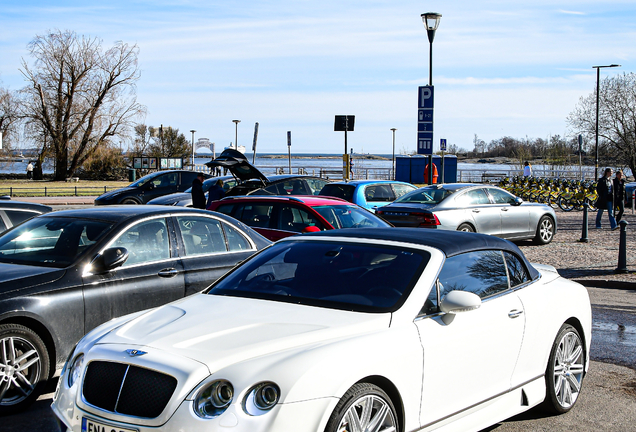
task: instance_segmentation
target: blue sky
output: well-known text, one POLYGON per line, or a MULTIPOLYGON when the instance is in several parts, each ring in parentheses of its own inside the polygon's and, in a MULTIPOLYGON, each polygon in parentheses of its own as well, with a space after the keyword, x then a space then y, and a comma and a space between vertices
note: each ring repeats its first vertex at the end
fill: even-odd
POLYGON ((141 76, 137 90, 138 101, 148 107, 145 124, 178 127, 190 140, 192 130, 223 148, 234 140, 234 119, 240 119, 237 144, 251 147, 255 122, 259 122, 258 152, 286 153, 286 131, 292 130, 292 152, 307 153, 342 153, 344 145, 343 132, 333 132, 334 114, 356 115, 355 131, 348 134, 348 145, 357 152, 392 153, 392 127, 396 127, 396 152, 416 150, 417 87, 428 83, 428 39, 419 14, 435 10, 443 15, 433 46, 433 83, 435 87, 435 144, 441 139, 471 150, 474 134, 487 142, 504 136, 535 138, 570 134, 565 120, 580 98, 593 92, 596 81, 594 65, 621 64, 621 68, 602 70, 602 77, 636 70, 636 4, 633 0, 577 1, 516 0, 468 1, 353 0, 185 1, 59 1, 0 0, 0 84, 14 91, 26 85, 19 71, 22 59, 30 63, 26 47, 35 36, 56 28, 102 39, 106 48, 119 40, 139 46, 141 76))

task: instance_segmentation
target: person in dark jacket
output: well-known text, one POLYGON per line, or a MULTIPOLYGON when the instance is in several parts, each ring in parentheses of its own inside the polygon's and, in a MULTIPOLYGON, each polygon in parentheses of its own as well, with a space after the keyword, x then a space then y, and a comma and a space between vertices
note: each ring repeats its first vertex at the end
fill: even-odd
POLYGON ((617 170, 613 181, 614 201, 615 210, 618 210, 615 217, 617 225, 620 221, 624 212, 625 194, 625 179, 623 178, 623 174, 621 170, 617 170))
POLYGON ((198 173, 196 178, 192 183, 191 193, 192 197, 192 203, 194 208, 205 209, 206 207, 206 199, 205 195, 203 191, 203 182, 205 178, 204 173, 198 173))
POLYGON ((218 200, 222 199, 225 195, 225 191, 223 187, 223 180, 218 179, 214 184, 208 191, 208 197, 206 205, 208 209, 212 202, 218 200))
POLYGON ((597 183, 597 187, 598 199, 596 203, 597 210, 596 223, 595 225, 597 229, 601 229, 601 222, 603 211, 607 209, 611 229, 614 230, 618 227, 614 215, 614 204, 613 181, 611 178, 612 172, 612 168, 606 168, 603 177, 600 178, 597 183))

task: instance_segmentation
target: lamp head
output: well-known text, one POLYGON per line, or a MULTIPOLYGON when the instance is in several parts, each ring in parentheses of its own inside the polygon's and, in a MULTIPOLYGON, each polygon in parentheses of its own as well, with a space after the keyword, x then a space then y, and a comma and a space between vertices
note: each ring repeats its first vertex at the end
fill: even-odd
POLYGON ((440 19, 442 15, 438 13, 432 12, 421 14, 422 19, 425 26, 427 30, 429 41, 432 45, 435 33, 438 27, 440 19))

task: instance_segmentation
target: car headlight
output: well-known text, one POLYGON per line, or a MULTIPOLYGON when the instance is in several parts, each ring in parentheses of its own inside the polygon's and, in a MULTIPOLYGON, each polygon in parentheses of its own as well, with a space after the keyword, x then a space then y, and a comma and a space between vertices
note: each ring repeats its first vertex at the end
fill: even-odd
POLYGON ((193 407, 196 414, 203 419, 209 419, 214 418, 222 414, 232 402, 234 392, 233 387, 229 381, 223 380, 218 380, 202 388, 198 393, 194 400, 194 405, 193 407))
POLYGON ((278 402, 280 398, 280 390, 278 386, 271 382, 264 382, 258 384, 251 389, 250 390, 245 398, 243 405, 245 412, 253 416, 256 416, 264 414, 273 408, 278 402))
POLYGON ((79 377, 80 377, 84 360, 84 355, 80 353, 73 361, 68 371, 68 387, 72 387, 79 377))

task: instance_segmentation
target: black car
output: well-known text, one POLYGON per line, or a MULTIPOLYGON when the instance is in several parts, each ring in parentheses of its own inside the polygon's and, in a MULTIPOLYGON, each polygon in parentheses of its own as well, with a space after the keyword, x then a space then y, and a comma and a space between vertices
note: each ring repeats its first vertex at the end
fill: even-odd
MULTIPOLYGON (((226 176, 209 179, 204 182, 204 193, 219 179, 224 180, 224 188, 227 196, 256 195, 318 195, 328 181, 319 177, 300 175, 274 175, 268 177, 261 173, 257 168, 250 164, 245 155, 234 149, 225 149, 217 158, 205 164, 213 169, 222 168, 230 172, 233 176, 226 176)), ((189 189, 184 193, 175 193, 154 199, 147 204, 188 206, 192 206, 192 198, 189 189)))
MULTIPOLYGON (((182 192, 191 187, 193 182, 197 175, 197 172, 184 170, 169 170, 156 172, 147 175, 130 184, 129 186, 104 193, 95 199, 95 205, 130 204, 144 204, 153 199, 161 196, 178 192, 182 192)), ((205 178, 210 178, 210 175, 205 174, 205 178)))
POLYGON ((0 413, 5 414, 20 410, 36 399, 44 383, 61 366, 77 341, 90 330, 111 319, 148 308, 153 308, 203 290, 234 266, 271 242, 241 222, 221 214, 197 209, 156 206, 115 206, 58 211, 36 217, 0 235, 0 413))
POLYGON ((33 217, 50 212, 52 208, 45 205, 34 203, 15 201, 3 198, 0 201, 0 233, 33 217))

